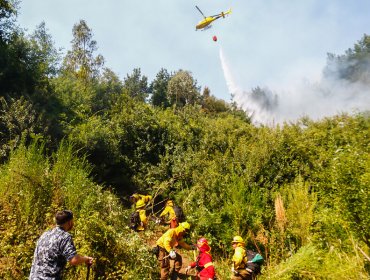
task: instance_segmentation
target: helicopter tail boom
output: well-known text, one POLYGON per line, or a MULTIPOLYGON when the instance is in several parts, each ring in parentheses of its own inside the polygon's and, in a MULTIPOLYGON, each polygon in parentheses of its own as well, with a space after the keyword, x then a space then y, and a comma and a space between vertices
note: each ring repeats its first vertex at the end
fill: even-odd
POLYGON ((222 16, 225 17, 225 15, 231 14, 232 11, 231 8, 227 11, 226 12, 222 12, 222 16))

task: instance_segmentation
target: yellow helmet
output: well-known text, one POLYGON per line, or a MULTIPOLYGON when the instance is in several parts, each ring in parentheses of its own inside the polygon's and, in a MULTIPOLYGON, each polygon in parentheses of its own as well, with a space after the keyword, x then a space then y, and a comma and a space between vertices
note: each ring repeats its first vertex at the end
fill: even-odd
POLYGON ((234 236, 233 241, 232 239, 232 243, 240 243, 244 244, 244 241, 242 237, 240 236, 234 236))
POLYGON ((183 222, 178 225, 180 226, 184 229, 186 230, 190 230, 190 224, 187 222, 183 222))
POLYGON ((166 203, 167 206, 173 206, 173 201, 172 200, 168 200, 166 203))
POLYGON ((136 203, 136 208, 141 208, 145 206, 145 202, 142 200, 138 200, 136 203))

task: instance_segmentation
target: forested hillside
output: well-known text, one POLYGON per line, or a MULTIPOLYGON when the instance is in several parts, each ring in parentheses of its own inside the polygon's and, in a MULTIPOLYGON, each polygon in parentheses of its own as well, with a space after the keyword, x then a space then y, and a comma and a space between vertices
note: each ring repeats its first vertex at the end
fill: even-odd
MULTIPOLYGON (((12 0, 0 1, 0 264, 0 279, 28 279, 35 243, 42 232, 53 226, 55 211, 65 208, 73 210, 77 222, 72 233, 78 252, 96 257, 92 273, 93 279, 159 279, 159 269, 148 244, 154 237, 155 223, 141 236, 127 227, 131 209, 127 198, 134 192, 153 194, 156 203, 170 196, 182 206, 192 227, 188 241, 193 243, 202 235, 210 241, 219 279, 229 279, 232 249, 230 243, 234 235, 244 236, 248 247, 261 253, 266 260, 261 279, 370 279, 370 112, 347 112, 317 121, 303 118, 293 123, 271 126, 254 126, 248 113, 239 109, 237 104, 217 99, 206 86, 203 91, 190 71, 180 69, 172 73, 161 68, 152 82, 137 68, 122 78, 104 66, 104 56, 97 53, 97 44, 87 23, 82 20, 72 27, 73 39, 66 54, 62 54, 54 45, 44 22, 31 35, 27 35, 16 23, 16 6, 12 0)), ((351 83, 359 80, 370 87, 370 36, 366 35, 343 55, 329 54, 325 73, 336 71, 338 77, 351 83)), ((68 267, 66 279, 86 279, 85 267, 68 267)))

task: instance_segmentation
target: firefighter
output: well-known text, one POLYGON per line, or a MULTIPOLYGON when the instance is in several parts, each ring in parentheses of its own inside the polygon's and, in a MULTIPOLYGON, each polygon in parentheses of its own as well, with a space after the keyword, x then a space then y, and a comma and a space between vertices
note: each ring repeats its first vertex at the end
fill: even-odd
POLYGON ((176 228, 178 225, 178 223, 175 211, 174 210, 174 204, 172 200, 168 200, 166 203, 164 210, 162 212, 159 217, 161 219, 165 219, 165 223, 170 225, 170 228, 176 228))
POLYGON ((232 273, 231 280, 252 280, 253 278, 253 274, 245 268, 247 267, 246 260, 247 262, 246 254, 245 243, 242 237, 240 236, 235 236, 232 241, 232 246, 234 250, 234 254, 232 258, 232 262, 233 262, 231 270, 232 273))
POLYGON ((130 196, 130 200, 132 203, 132 204, 136 206, 136 203, 139 201, 143 201, 144 205, 147 206, 148 206, 152 199, 152 196, 150 195, 144 195, 136 193, 134 193, 134 194, 130 196))
POLYGON ((146 214, 145 206, 146 206, 144 201, 142 200, 138 200, 136 203, 136 210, 134 211, 138 212, 138 214, 140 218, 140 223, 137 225, 136 230, 137 231, 144 231, 146 228, 148 224, 148 220, 146 214))
POLYGON ((186 269, 186 273, 190 269, 195 267, 197 270, 197 279, 202 280, 213 280, 215 277, 215 269, 212 261, 212 257, 210 253, 211 248, 210 247, 206 238, 200 238, 197 242, 197 247, 200 253, 199 254, 195 262, 191 263, 186 269))
POLYGON ((169 276, 170 266, 170 259, 174 260, 174 270, 172 276, 175 280, 182 266, 182 259, 181 255, 175 251, 175 247, 179 246, 187 250, 197 249, 194 245, 190 245, 185 242, 182 238, 190 231, 190 224, 187 222, 182 222, 175 228, 170 228, 158 239, 156 243, 159 249, 158 259, 158 263, 160 268, 160 280, 167 280, 169 276))

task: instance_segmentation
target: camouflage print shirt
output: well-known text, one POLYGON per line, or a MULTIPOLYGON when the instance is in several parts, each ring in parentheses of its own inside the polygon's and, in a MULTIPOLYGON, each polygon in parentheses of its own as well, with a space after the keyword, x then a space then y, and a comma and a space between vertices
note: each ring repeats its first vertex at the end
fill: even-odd
POLYGON ((37 242, 32 265, 29 280, 57 280, 62 279, 62 272, 67 262, 74 257, 77 253, 70 234, 58 226, 44 233, 43 233, 37 242))

